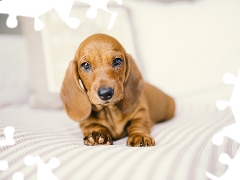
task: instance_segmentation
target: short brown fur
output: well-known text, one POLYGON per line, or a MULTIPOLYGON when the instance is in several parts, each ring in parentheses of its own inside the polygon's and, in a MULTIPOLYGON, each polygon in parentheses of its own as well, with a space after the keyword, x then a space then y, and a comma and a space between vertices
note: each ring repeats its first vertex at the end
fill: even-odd
POLYGON ((84 141, 85 145, 96 145, 103 144, 110 145, 115 140, 128 136, 127 146, 155 146, 155 141, 150 135, 150 129, 155 123, 170 119, 174 116, 175 106, 174 100, 160 90, 144 81, 140 72, 131 55, 127 54, 121 44, 115 38, 102 34, 96 34, 89 37, 81 43, 75 55, 75 57, 70 63, 63 82, 61 90, 61 97, 65 109, 69 117, 75 121, 79 122, 81 130, 85 136, 84 141), (106 101, 99 98, 97 92, 100 87, 111 87, 115 90, 112 98, 106 101), (111 65, 115 58, 121 58, 122 64, 116 68, 111 65), (87 61, 91 66, 91 70, 87 71, 80 66, 87 61), (79 86, 82 81, 83 87, 79 86))

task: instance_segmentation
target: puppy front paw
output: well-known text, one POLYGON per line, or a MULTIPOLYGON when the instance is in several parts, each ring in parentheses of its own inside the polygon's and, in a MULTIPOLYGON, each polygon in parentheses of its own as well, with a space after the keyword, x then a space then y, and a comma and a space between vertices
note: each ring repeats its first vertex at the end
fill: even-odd
POLYGON ((111 145, 113 144, 111 136, 106 132, 104 131, 93 131, 91 132, 86 135, 85 136, 83 140, 85 145, 89 146, 100 145, 111 145))
POLYGON ((130 135, 127 141, 127 146, 140 147, 146 147, 153 146, 155 145, 155 141, 152 137, 148 135, 134 134, 132 135, 130 135))

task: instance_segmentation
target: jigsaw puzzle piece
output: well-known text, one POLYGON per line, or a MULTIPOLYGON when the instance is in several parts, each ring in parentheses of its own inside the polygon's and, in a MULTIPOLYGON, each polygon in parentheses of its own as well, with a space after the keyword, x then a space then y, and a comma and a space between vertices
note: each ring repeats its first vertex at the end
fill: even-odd
POLYGON ((11 7, 13 4, 12 0, 6 1, 7 0, 3 0, 1 1, 0 2, 0 14, 9 14, 8 19, 7 17, 6 25, 11 28, 15 28, 16 27, 18 23, 17 18, 17 16, 14 11, 10 10, 14 7, 11 7))
POLYGON ((228 168, 226 172, 220 177, 216 177, 216 176, 211 174, 207 172, 206 171, 206 176, 213 180, 239 180, 240 178, 240 173, 239 169, 240 165, 240 151, 238 150, 234 158, 232 160, 229 155, 225 153, 222 153, 220 157, 219 156, 219 161, 223 164, 229 165, 228 166, 228 168))
POLYGON ((29 155, 25 157, 24 160, 25 165, 30 166, 31 166, 37 163, 36 158, 37 160, 37 158, 31 155, 29 155))
POLYGON ((237 142, 238 143, 240 143, 240 123, 235 123, 231 125, 226 127, 221 131, 213 136, 212 141, 214 144, 219 146, 223 143, 224 137, 227 137, 237 142))
POLYGON ((74 29, 78 28, 80 23, 79 19, 78 19, 75 17, 69 17, 71 10, 73 6, 75 0, 58 0, 56 1, 55 2, 55 9, 58 14, 62 20, 66 22, 68 26, 72 28, 73 29, 74 29))
POLYGON ((49 169, 53 169, 57 168, 60 164, 60 162, 57 158, 53 157, 54 158, 51 158, 47 165, 47 166, 49 169))
POLYGON ((239 76, 235 77, 236 76, 230 75, 229 76, 234 76, 232 77, 228 79, 230 79, 229 82, 230 82, 235 85, 234 86, 234 87, 231 98, 230 99, 230 104, 235 120, 235 121, 240 123, 240 109, 239 111, 240 105, 240 71, 239 69, 238 75, 239 76))
POLYGON ((18 24, 17 16, 31 17, 34 18, 34 29, 37 31, 41 30, 44 28, 44 24, 42 20, 39 19, 40 16, 52 9, 55 9, 60 18, 67 23, 69 27, 74 28, 76 29, 79 25, 79 20, 76 18, 70 18, 69 15, 73 5, 74 1, 75 0, 20 0, 22 1, 16 0, 3 0, 1 1, 0 2, 0 14, 9 14, 9 16, 7 19, 6 23, 9 28, 15 28, 18 24))
POLYGON ((39 16, 45 13, 54 7, 53 6, 52 0, 49 1, 45 0, 39 1, 41 0, 20 0, 22 1, 16 0, 3 0, 1 1, 0 2, 0 13, 5 14, 9 14, 9 17, 7 18, 6 25, 10 28, 15 28, 18 24, 17 16, 31 17, 35 19, 35 30, 37 30, 42 29, 44 25, 42 21, 39 18, 39 16))
POLYGON ((230 73, 226 73, 223 78, 224 83, 229 84, 234 84, 233 91, 229 102, 221 100, 218 100, 216 103, 216 105, 219 110, 223 110, 224 109, 228 106, 230 106, 231 109, 236 122, 240 122, 240 109, 239 111, 240 103, 240 69, 237 77, 230 73))
MULTIPOLYGON (((91 7, 87 10, 86 15, 89 19, 93 19, 96 18, 97 14, 97 10, 100 9, 101 9, 111 14, 111 16, 107 30, 108 28, 108 30, 112 29, 114 23, 117 17, 118 12, 114 12, 110 11, 107 7, 107 3, 108 5, 109 0, 79 0, 77 1, 82 2, 90 5, 91 7)), ((114 0, 120 5, 122 4, 122 0, 114 0)))
POLYGON ((33 157, 35 156, 29 155, 25 157, 24 160, 25 165, 30 166, 37 164, 38 174, 38 180, 58 180, 58 178, 52 173, 52 169, 53 169, 57 168, 60 164, 60 161, 56 158, 55 157, 51 158, 49 162, 46 165, 39 156, 33 157))
POLYGON ((226 73, 223 77, 223 82, 226 84, 235 84, 237 79, 234 75, 230 73, 226 73))
POLYGON ((216 103, 216 105, 219 110, 223 110, 227 108, 230 104, 229 102, 222 100, 217 100, 216 103))
POLYGON ((0 163, 0 171, 4 171, 8 169, 8 162, 5 160, 1 160, 0 163))
POLYGON ((0 147, 4 146, 13 145, 15 144, 15 142, 13 138, 13 133, 14 135, 15 129, 11 126, 7 126, 9 127, 5 127, 4 130, 5 139, 4 140, 0 140, 0 147))
POLYGON ((17 17, 14 15, 9 15, 9 17, 7 19, 6 24, 9 28, 13 28, 17 27, 18 23, 17 17))
POLYGON ((44 24, 43 21, 36 17, 34 23, 34 29, 37 31, 39 31, 43 29, 44 28, 44 24))
POLYGON ((24 176, 21 172, 17 172, 13 174, 13 180, 24 180, 24 176))

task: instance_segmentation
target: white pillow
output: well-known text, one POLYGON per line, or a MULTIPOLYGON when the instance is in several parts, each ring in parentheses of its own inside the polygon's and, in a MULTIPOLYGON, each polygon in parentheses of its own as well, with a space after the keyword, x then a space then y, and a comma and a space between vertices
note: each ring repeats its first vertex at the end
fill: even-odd
POLYGON ((0 35, 0 91, 0 106, 3 106, 15 103, 20 103, 28 101, 28 76, 27 61, 25 47, 25 41, 23 37, 19 35, 0 35))
POLYGON ((147 76, 145 78, 150 82, 172 95, 176 96, 184 94, 188 95, 191 92, 207 91, 212 86, 221 88, 226 86, 222 81, 222 77, 227 71, 237 75, 240 64, 240 12, 240 1, 212 0, 205 0, 207 1, 178 2, 167 4, 154 1, 125 1, 124 4, 129 6, 131 10, 132 18, 136 31, 135 35, 137 38, 139 50, 147 76))

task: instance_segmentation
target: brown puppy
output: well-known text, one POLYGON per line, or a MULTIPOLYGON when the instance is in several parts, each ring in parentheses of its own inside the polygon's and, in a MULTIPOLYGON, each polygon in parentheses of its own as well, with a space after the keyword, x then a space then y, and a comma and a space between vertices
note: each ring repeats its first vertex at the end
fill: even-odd
POLYGON ((81 43, 75 55, 75 57, 70 63, 63 82, 61 92, 61 97, 65 109, 69 117, 75 121, 78 121, 85 136, 84 141, 85 145, 112 144, 112 141, 122 138, 128 135, 127 146, 155 146, 155 141, 150 135, 150 130, 153 125, 158 122, 170 119, 174 116, 175 104, 173 99, 158 89, 144 81, 131 55, 127 54, 121 44, 115 38, 102 34, 96 34, 89 37, 81 43))

